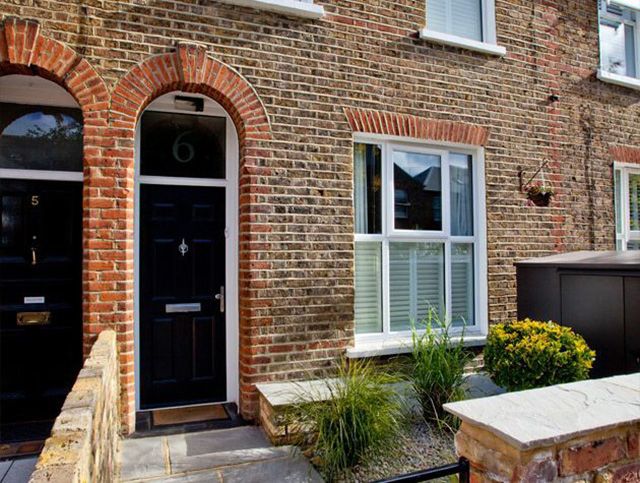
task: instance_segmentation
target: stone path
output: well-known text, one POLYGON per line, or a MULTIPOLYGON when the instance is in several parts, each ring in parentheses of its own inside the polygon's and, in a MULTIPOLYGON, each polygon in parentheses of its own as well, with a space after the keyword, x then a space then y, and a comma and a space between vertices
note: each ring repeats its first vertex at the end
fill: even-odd
POLYGON ((27 483, 34 469, 38 456, 31 456, 29 457, 24 457, 12 459, 10 460, 0 461, 0 483, 27 483))
POLYGON ((268 483, 272 482, 293 483, 321 483, 322 479, 304 456, 293 447, 288 446, 274 447, 267 439, 260 428, 251 426, 231 429, 123 440, 120 446, 120 482, 181 482, 188 483, 209 482, 268 483))

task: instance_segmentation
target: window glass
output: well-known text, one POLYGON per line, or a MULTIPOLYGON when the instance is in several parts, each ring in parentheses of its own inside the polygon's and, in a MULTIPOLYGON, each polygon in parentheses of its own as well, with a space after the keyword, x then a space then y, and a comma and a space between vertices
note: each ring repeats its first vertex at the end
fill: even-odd
POLYGON ((379 146, 375 145, 356 143, 354 158, 354 200, 356 233, 381 233, 381 201, 382 197, 381 164, 381 150, 379 146))
POLYGON ((430 311, 441 317, 445 314, 444 287, 444 247, 442 243, 425 243, 391 242, 389 246, 390 312, 391 331, 400 331, 411 330, 412 324, 417 327, 428 318, 430 311))
POLYGON ((640 174, 629 174, 629 181, 629 229, 632 231, 640 231, 640 174))
POLYGON ((141 121, 141 175, 204 178, 225 178, 226 120, 222 117, 168 113, 148 111, 143 114, 141 121))
POLYGON ((357 333, 376 333, 382 331, 382 278, 381 273, 382 261, 381 242, 356 242, 355 261, 355 282, 357 289, 355 295, 355 302, 354 307, 357 333))
POLYGON ((473 244, 452 244, 451 281, 451 318, 453 326, 467 326, 474 325, 474 267, 473 244))
POLYGON ((482 22, 482 0, 427 0, 426 11, 427 9, 427 28, 436 31, 467 38, 479 41, 483 41, 482 22))
POLYGON ((472 236, 474 223, 473 216, 473 187, 472 156, 465 154, 452 153, 449 155, 450 163, 450 188, 451 206, 450 210, 451 218, 451 234, 454 236, 472 236))
POLYGON ((608 5, 601 0, 600 19, 601 64, 603 69, 612 73, 632 77, 637 77, 636 53, 637 19, 637 13, 630 9, 623 8, 613 4, 608 5))
POLYGON ((617 238, 623 234, 622 220, 623 222, 622 209, 622 205, 621 201, 622 197, 622 191, 621 170, 615 170, 614 177, 614 198, 615 204, 616 232, 617 238))
POLYGON ((393 151, 393 167, 395 202, 395 228, 403 230, 442 230, 441 198, 441 156, 432 154, 416 153, 404 151, 393 151))
POLYGON ((23 105, 7 103, 0 103, 0 168, 69 171, 82 171, 83 150, 82 135, 82 115, 80 109, 23 105))

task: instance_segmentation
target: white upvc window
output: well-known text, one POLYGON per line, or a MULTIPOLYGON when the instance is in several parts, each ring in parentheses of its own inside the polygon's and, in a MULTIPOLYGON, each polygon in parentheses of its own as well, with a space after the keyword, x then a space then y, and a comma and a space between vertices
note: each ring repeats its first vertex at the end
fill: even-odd
POLYGON ((224 3, 247 7, 279 13, 286 15, 315 19, 322 17, 324 14, 324 8, 320 5, 314 4, 314 0, 218 0, 224 3))
POLYGON ((604 81, 640 90, 640 0, 599 0, 600 69, 598 71, 598 78, 604 81), (629 5, 637 7, 629 9, 629 5))
POLYGON ((468 335, 486 334, 486 261, 483 150, 467 146, 422 144, 375 137, 357 137, 354 151, 355 265, 355 313, 356 347, 376 342, 410 340, 412 324, 419 327, 431 310, 468 335))
POLYGON ((618 250, 640 250, 640 166, 618 163, 614 163, 614 170, 615 204, 616 228, 616 245, 618 250))
POLYGON ((506 48, 497 45, 495 13, 495 0, 426 0, 426 25, 420 32, 420 37, 438 43, 460 47, 484 53, 502 56, 506 54, 506 48))

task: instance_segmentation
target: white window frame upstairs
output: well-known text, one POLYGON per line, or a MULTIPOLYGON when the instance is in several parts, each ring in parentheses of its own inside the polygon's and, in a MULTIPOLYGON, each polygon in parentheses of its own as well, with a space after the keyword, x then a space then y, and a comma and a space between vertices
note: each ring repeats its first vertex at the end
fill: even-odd
MULTIPOLYGON (((481 53, 498 56, 502 56, 506 55, 506 48, 497 44, 496 14, 495 7, 495 0, 480 0, 481 6, 482 41, 472 39, 430 29, 428 24, 426 8, 427 4, 425 0, 425 27, 418 32, 421 39, 427 40, 435 43, 457 47, 481 53)), ((448 2, 452 0, 441 0, 448 2)))
POLYGON ((381 147, 381 184, 384 194, 381 201, 383 208, 381 223, 383 232, 376 234, 354 233, 354 242, 380 242, 382 252, 381 260, 382 294, 381 298, 382 316, 382 333, 355 334, 355 346, 347 351, 348 357, 360 357, 407 352, 411 339, 411 331, 391 331, 390 306, 389 244, 395 241, 416 242, 438 242, 444 244, 445 310, 448 315, 451 311, 451 245, 458 243, 473 243, 474 273, 474 325, 463 328, 451 328, 453 335, 463 335, 466 342, 483 343, 488 331, 486 218, 484 148, 464 144, 443 142, 431 143, 404 137, 369 134, 355 134, 354 143, 372 144, 381 147), (394 209, 393 150, 441 155, 441 174, 442 224, 440 230, 404 230, 395 228, 394 209), (473 222, 474 234, 470 236, 452 236, 450 220, 450 184, 448 156, 450 152, 472 155, 473 222))
POLYGON ((222 3, 230 4, 278 13, 285 15, 295 16, 310 19, 317 19, 324 16, 324 8, 320 5, 315 4, 313 0, 218 0, 222 3))
MULTIPOLYGON (((619 201, 620 206, 615 205, 616 227, 620 221, 621 232, 616 229, 616 246, 618 250, 626 251, 629 242, 640 242, 640 230, 630 230, 629 182, 629 177, 631 174, 640 175, 640 165, 628 163, 624 163, 614 162, 614 187, 615 191, 620 193, 619 201), (616 174, 620 173, 620 186, 616 186, 616 174), (619 215, 621 220, 616 220, 619 215)), ((613 201, 617 201, 615 197, 613 201)))
POLYGON ((599 42, 599 50, 600 64, 597 72, 597 76, 601 81, 634 89, 640 90, 640 0, 616 1, 608 0, 604 0, 598 3, 598 20, 599 42), (619 21, 626 25, 631 25, 634 27, 635 67, 636 77, 618 74, 608 71, 604 65, 604 59, 602 45, 602 39, 600 25, 603 18, 609 18, 612 20, 619 21), (635 10, 636 14, 636 20, 632 21, 621 19, 616 15, 607 12, 606 7, 611 4, 617 5, 622 8, 635 10))

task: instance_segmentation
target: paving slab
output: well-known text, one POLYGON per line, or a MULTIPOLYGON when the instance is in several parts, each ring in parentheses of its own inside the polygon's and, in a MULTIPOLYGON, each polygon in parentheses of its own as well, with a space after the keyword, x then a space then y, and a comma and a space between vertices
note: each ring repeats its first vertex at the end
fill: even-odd
POLYGON ((231 467, 221 469, 222 479, 225 483, 263 483, 267 482, 290 483, 322 483, 323 480, 307 459, 300 455, 297 455, 292 457, 245 465, 231 467))
POLYGON ((208 431, 173 435, 167 437, 170 452, 172 459, 177 456, 181 457, 185 457, 222 452, 260 448, 269 448, 272 446, 260 428, 252 426, 243 427, 225 430, 208 431))
POLYGON ((218 470, 207 470, 197 473, 176 475, 164 478, 149 480, 145 480, 145 483, 223 483, 222 476, 218 470))
POLYGON ((165 444, 164 437, 150 437, 152 438, 130 439, 121 441, 119 454, 121 471, 119 476, 123 481, 162 476, 167 474, 168 463, 165 460, 165 444))
POLYGON ((0 464, 0 482, 2 482, 4 477, 9 470, 11 466, 13 461, 11 460, 7 460, 5 461, 1 461, 0 464))
POLYGON ((8 471, 2 480, 2 483, 26 483, 29 481, 30 477, 34 470, 38 457, 36 456, 32 456, 30 457, 14 459, 8 471))

